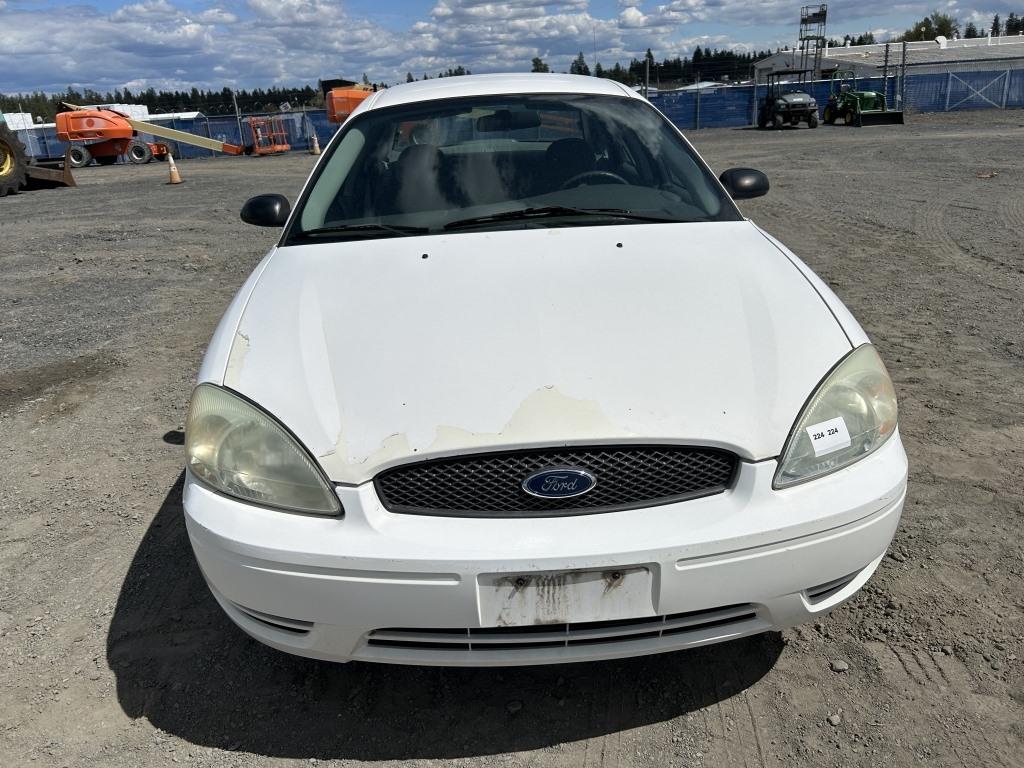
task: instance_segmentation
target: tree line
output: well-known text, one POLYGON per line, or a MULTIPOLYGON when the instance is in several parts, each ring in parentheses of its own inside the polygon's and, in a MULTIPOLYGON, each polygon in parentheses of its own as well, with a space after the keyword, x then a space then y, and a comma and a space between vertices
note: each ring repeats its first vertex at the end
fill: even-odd
POLYGON ((971 20, 961 29, 960 21, 953 16, 936 10, 916 23, 899 37, 899 41, 930 41, 941 35, 951 39, 956 36, 961 36, 966 39, 980 38, 989 33, 994 37, 1019 35, 1024 33, 1024 14, 1020 15, 1014 12, 1009 13, 1004 22, 999 14, 995 14, 990 25, 980 27, 971 20))
MULTIPOLYGON (((746 52, 727 49, 721 50, 697 46, 691 56, 666 58, 658 62, 650 49, 639 59, 634 58, 626 65, 616 62, 610 67, 604 67, 597 61, 592 72, 582 51, 570 62, 569 74, 590 75, 611 79, 631 86, 641 84, 648 77, 652 86, 672 87, 701 80, 744 80, 752 77, 752 69, 754 62, 771 54, 771 51, 746 52)), ((532 72, 551 72, 549 64, 539 57, 532 59, 532 72)))
MULTIPOLYGON (((276 112, 286 103, 294 110, 324 108, 324 98, 318 82, 317 87, 309 85, 293 88, 271 88, 203 90, 194 87, 188 90, 120 89, 105 92, 68 87, 65 91, 51 94, 39 92, 0 95, 0 112, 25 112, 51 123, 63 102, 79 105, 106 104, 138 104, 146 106, 151 114, 197 111, 209 116, 231 115, 235 113, 235 101, 242 114, 276 112)), ((649 48, 643 58, 631 60, 625 67, 618 62, 607 68, 596 62, 593 74, 582 53, 571 62, 569 72, 608 78, 630 85, 642 84, 648 65, 651 84, 676 85, 702 79, 723 79, 740 80, 748 78, 754 61, 769 55, 771 51, 741 52, 697 47, 691 57, 674 57, 657 61, 649 48)), ((424 73, 418 78, 407 72, 406 82, 471 74, 470 70, 461 65, 439 72, 434 76, 424 73)), ((548 72, 551 68, 539 58, 534 58, 532 72, 548 72)), ((387 82, 373 83, 364 73, 362 83, 375 89, 388 87, 387 82)))
POLYGON ((241 113, 278 112, 282 104, 288 104, 294 109, 308 108, 315 109, 324 108, 324 99, 320 89, 307 86, 294 88, 272 88, 204 90, 193 88, 189 90, 156 90, 152 88, 135 90, 127 88, 104 92, 88 89, 79 90, 71 86, 64 92, 52 94, 37 92, 22 94, 0 94, 0 112, 25 112, 52 122, 62 102, 78 105, 109 104, 144 104, 152 114, 175 112, 198 111, 208 115, 229 115, 235 112, 233 96, 241 113))

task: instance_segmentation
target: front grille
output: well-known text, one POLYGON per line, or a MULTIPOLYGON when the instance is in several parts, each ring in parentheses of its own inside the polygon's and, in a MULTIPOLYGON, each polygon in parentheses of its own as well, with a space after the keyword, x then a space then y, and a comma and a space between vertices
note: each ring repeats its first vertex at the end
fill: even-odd
POLYGON ((672 503, 722 492, 730 486, 737 467, 737 457, 720 449, 686 446, 599 446, 532 450, 503 453, 489 453, 420 462, 386 470, 375 478, 376 491, 384 507, 394 513, 474 517, 535 517, 609 512, 672 503), (558 467, 574 467, 586 470, 596 477, 596 486, 585 495, 564 499, 539 498, 526 493, 521 486, 524 479, 535 472, 558 467))
POLYGON ((401 628, 377 629, 368 634, 367 643, 370 647, 430 651, 470 651, 486 653, 502 651, 570 647, 630 642, 677 636, 695 635, 715 629, 741 629, 738 625, 756 619, 757 611, 752 604, 739 604, 712 609, 644 618, 562 624, 483 628, 444 629, 424 628, 419 629, 401 628))

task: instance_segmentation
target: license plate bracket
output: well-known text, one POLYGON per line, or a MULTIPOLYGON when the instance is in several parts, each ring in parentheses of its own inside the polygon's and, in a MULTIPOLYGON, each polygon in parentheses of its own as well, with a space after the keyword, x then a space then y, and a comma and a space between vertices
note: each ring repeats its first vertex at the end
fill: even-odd
POLYGON ((478 597, 481 625, 485 627, 518 626, 587 622, 648 617, 654 615, 651 572, 647 567, 613 567, 600 570, 584 570, 483 574, 478 577, 478 597))

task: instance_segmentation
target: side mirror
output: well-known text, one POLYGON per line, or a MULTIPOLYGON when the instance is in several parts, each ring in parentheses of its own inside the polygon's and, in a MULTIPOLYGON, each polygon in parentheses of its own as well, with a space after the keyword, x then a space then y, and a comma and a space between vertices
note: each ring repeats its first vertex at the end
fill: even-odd
POLYGON ((749 168, 732 168, 725 171, 720 175, 719 179, 733 199, 747 199, 765 195, 769 190, 770 186, 768 178, 763 172, 749 168))
POLYGON ((265 194, 253 197, 247 200, 241 209, 240 216, 243 221, 253 225, 267 227, 281 227, 286 223, 291 211, 290 204, 287 198, 279 194, 265 194))

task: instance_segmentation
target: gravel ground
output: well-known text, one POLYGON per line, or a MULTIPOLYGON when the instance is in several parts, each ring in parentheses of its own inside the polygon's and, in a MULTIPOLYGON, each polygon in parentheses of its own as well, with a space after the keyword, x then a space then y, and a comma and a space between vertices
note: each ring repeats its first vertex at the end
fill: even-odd
POLYGON ((895 544, 875 577, 855 600, 813 625, 697 650, 633 660, 517 670, 458 670, 329 664, 288 657, 249 640, 222 616, 197 572, 183 527, 180 499, 182 423, 194 373, 221 311, 276 235, 241 224, 236 213, 246 197, 264 190, 295 194, 313 162, 306 156, 181 162, 184 186, 167 186, 165 165, 82 169, 79 189, 29 193, 0 201, 0 670, 0 764, 62 766, 357 764, 503 766, 1024 766, 1024 544, 1024 200, 1024 112, 915 116, 905 128, 700 131, 691 138, 715 169, 750 164, 771 176, 773 192, 743 206, 749 215, 788 244, 834 287, 880 347, 901 395, 901 430, 912 465, 909 499, 895 544))

